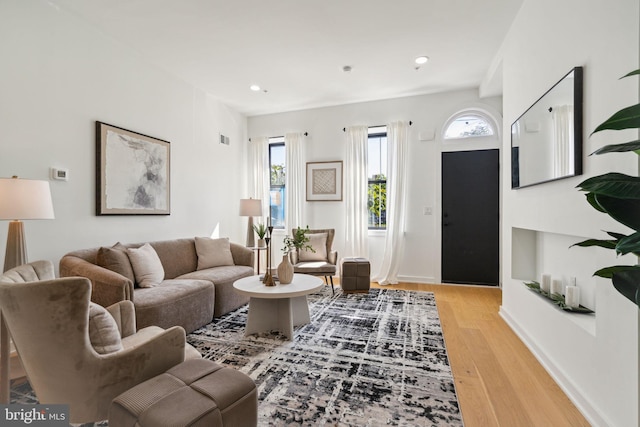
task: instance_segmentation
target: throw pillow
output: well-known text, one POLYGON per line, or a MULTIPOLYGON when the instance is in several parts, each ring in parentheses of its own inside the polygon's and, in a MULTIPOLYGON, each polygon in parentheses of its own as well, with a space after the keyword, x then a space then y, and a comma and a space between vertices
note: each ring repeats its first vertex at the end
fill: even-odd
POLYGON ((95 351, 100 354, 107 354, 122 350, 123 346, 121 341, 121 337, 115 320, 105 308, 90 301, 89 316, 89 335, 91 344, 95 351))
POLYGON ((146 243, 138 248, 128 248, 127 252, 135 275, 136 281, 140 287, 146 288, 156 286, 161 283, 164 278, 164 270, 161 262, 155 250, 149 243, 146 243))
POLYGON ((127 248, 119 242, 112 247, 102 247, 98 250, 97 257, 97 265, 115 272, 125 277, 135 284, 135 276, 128 256, 126 250, 127 248))
POLYGON ((310 234, 306 234, 310 241, 306 244, 310 246, 316 251, 314 252, 310 250, 302 249, 299 252, 299 261, 303 262, 322 261, 326 261, 327 257, 326 240, 327 242, 328 233, 314 233, 310 234))
POLYGON ((231 252, 229 238, 222 238, 216 239, 201 237, 195 237, 195 244, 198 260, 197 270, 199 270, 221 266, 230 266, 234 265, 233 257, 231 252))

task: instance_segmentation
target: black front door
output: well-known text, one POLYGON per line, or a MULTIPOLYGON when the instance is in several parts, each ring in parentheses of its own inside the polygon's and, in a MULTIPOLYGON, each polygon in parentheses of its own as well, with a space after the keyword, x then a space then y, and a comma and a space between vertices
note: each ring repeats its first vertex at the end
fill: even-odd
POLYGON ((498 285, 499 277, 499 150, 487 150, 452 152, 442 153, 442 283, 498 285))

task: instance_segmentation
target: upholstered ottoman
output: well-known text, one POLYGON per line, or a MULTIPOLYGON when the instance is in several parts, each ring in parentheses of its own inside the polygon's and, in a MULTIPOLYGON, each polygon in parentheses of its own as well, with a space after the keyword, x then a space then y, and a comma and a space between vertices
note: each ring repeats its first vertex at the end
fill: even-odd
POLYGON ((370 262, 365 258, 343 258, 341 265, 341 270, 340 281, 343 292, 347 293, 360 292, 368 292, 370 288, 370 262))
POLYGON ((162 374, 148 380, 119 395, 112 401, 109 411, 109 427, 132 426, 148 427, 222 426, 257 426, 257 392, 255 384, 251 378, 240 372, 205 359, 191 359, 180 364, 162 374))

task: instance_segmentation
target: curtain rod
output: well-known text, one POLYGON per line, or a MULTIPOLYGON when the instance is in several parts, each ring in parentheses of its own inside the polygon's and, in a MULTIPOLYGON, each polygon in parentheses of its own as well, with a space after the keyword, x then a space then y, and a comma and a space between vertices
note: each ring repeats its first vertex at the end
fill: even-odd
MULTIPOLYGON (((275 136, 273 137, 268 137, 271 138, 284 138, 284 136, 275 136)), ((308 136, 308 132, 304 132, 303 136, 304 134, 304 136, 308 136)), ((251 138, 249 138, 249 142, 251 142, 251 138)))
MULTIPOLYGON (((387 125, 378 125, 374 126, 368 126, 369 128, 374 127, 384 127, 387 125)), ((411 121, 409 121, 409 124, 410 126, 414 123, 411 121)), ((343 132, 346 132, 346 127, 344 127, 343 130, 343 132)))

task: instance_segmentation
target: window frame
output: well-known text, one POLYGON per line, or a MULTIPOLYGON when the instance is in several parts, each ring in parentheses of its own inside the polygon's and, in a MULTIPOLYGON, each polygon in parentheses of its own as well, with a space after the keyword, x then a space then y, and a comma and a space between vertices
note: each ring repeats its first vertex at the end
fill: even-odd
POLYGON ((499 130, 496 122, 490 114, 479 109, 472 108, 459 111, 452 115, 445 123, 442 129, 442 140, 446 143, 451 142, 471 141, 486 138, 499 138, 499 130), (490 135, 473 135, 453 137, 447 137, 447 131, 455 121, 466 116, 475 116, 481 119, 488 124, 492 132, 490 135))
MULTIPOLYGON (((373 138, 384 138, 384 143, 387 144, 387 136, 388 134, 386 126, 372 126, 368 128, 367 145, 368 143, 369 145, 369 140, 373 138)), ((388 180, 385 173, 385 180, 377 179, 370 179, 367 172, 367 201, 369 200, 368 195, 370 186, 377 184, 384 184, 386 194, 386 189, 388 180)), ((369 233, 373 234, 377 232, 386 232, 386 223, 383 227, 371 226, 368 218, 368 229, 369 233)), ((369 209, 367 205, 367 217, 369 217, 369 209)), ((386 219, 386 205, 385 204, 385 210, 384 215, 386 219)), ((369 151, 367 152, 367 158, 369 158, 369 151)), ((385 160, 386 162, 388 159, 388 154, 385 160)), ((369 150, 369 146, 367 146, 367 150, 369 150)))
MULTIPOLYGON (((285 147, 284 137, 270 137, 268 140, 268 158, 269 164, 268 171, 269 193, 269 215, 273 221, 272 207, 273 207, 271 196, 273 190, 280 191, 284 194, 286 190, 286 179, 284 184, 273 184, 271 179, 272 165, 272 147, 285 147)), ((286 223, 281 226, 273 225, 274 230, 284 230, 286 226, 286 223)), ((282 209, 284 214, 286 201, 284 197, 282 197, 282 209)), ((285 159, 284 172, 286 178, 286 150, 285 153, 285 159)), ((283 215, 283 224, 285 220, 283 215)))

